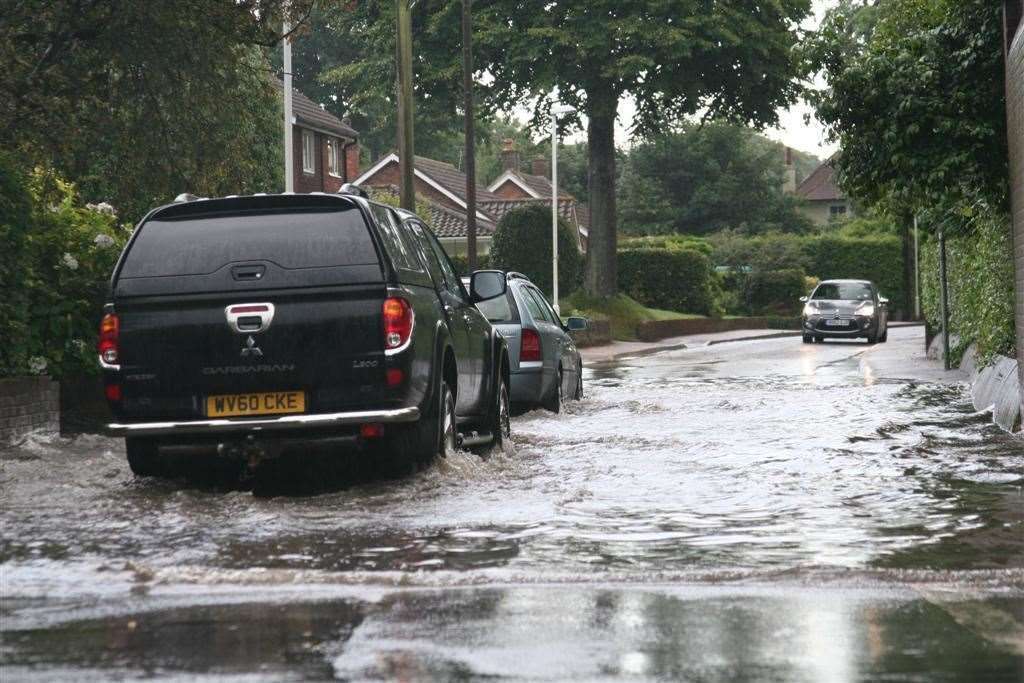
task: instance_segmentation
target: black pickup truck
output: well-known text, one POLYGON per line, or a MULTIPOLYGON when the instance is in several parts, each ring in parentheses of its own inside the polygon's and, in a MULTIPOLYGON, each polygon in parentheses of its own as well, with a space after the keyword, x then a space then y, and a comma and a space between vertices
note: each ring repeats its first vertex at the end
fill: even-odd
POLYGON ((182 201, 153 210, 139 224, 116 266, 100 331, 99 356, 108 401, 116 418, 108 432, 125 437, 128 463, 135 474, 153 476, 189 474, 171 470, 172 454, 197 449, 218 460, 251 463, 281 455, 299 457, 312 445, 339 440, 350 443, 391 473, 406 472, 457 446, 478 447, 503 440, 509 433, 508 400, 509 363, 505 343, 474 304, 504 294, 506 278, 496 270, 475 272, 467 293, 438 240, 420 218, 353 194, 289 194, 182 201))

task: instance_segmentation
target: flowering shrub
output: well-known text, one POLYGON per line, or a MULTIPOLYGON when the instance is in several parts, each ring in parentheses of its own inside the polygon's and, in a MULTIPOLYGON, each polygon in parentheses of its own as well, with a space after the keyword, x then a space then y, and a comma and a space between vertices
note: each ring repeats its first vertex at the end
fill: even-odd
POLYGON ((73 186, 45 170, 25 172, 7 159, 0 158, 0 249, 5 255, 0 261, 0 329, 4 330, 5 341, 0 346, 0 375, 43 374, 59 377, 69 374, 96 371, 95 337, 109 278, 131 229, 118 223, 116 213, 110 204, 82 205, 73 186))

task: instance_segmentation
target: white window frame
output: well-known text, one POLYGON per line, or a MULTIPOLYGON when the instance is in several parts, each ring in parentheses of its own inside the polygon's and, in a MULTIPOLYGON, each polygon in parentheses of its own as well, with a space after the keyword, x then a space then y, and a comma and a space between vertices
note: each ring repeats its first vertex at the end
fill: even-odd
POLYGON ((327 137, 326 141, 328 152, 328 172, 330 176, 337 178, 343 177, 341 173, 340 156, 341 142, 339 138, 333 137, 327 137))
POLYGON ((316 151, 315 146, 315 137, 313 131, 302 130, 302 169, 305 174, 315 174, 316 170, 316 166, 315 155, 316 151))

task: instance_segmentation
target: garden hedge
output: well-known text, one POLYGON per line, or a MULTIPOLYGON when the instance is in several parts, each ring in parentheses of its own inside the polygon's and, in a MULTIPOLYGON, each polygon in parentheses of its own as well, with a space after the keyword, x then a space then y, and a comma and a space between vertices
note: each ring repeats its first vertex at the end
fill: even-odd
MULTIPOLYGON (((539 204, 526 206, 509 212, 500 220, 493 238, 489 257, 490 267, 523 273, 547 295, 551 296, 552 286, 551 208, 539 204)), ((583 258, 579 248, 579 238, 565 221, 559 220, 559 288, 561 296, 569 295, 581 285, 583 258)))
MULTIPOLYGON (((725 299, 732 302, 747 301, 747 275, 760 272, 802 271, 807 275, 821 280, 843 278, 872 280, 892 303, 893 310, 903 310, 904 295, 902 245, 898 237, 886 235, 855 237, 839 235, 814 235, 810 236, 778 235, 746 237, 735 234, 722 234, 712 239, 715 249, 712 257, 716 265, 730 268, 730 275, 725 278, 727 295, 725 299)), ((788 307, 789 301, 769 302, 759 299, 761 305, 770 307, 774 304, 781 309, 788 307)), ((749 309, 728 311, 739 313, 753 313, 749 309)), ((758 290, 763 287, 762 283, 755 283, 758 290)))
POLYGON ((899 238, 883 236, 876 237, 852 238, 825 235, 806 239, 804 249, 809 261, 808 274, 823 279, 867 279, 874 282, 882 294, 890 300, 892 310, 902 310, 904 306, 904 294, 902 245, 899 238))
POLYGON ((722 312, 717 309, 718 281, 710 260, 704 253, 690 249, 626 249, 618 251, 618 276, 621 291, 648 307, 702 315, 717 315, 722 312))
POLYGON ((782 316, 799 314, 802 306, 799 298, 806 294, 805 273, 798 268, 773 271, 754 271, 745 279, 744 300, 748 311, 758 315, 775 314, 782 316))
MULTIPOLYGON (((967 346, 976 343, 979 358, 983 363, 991 360, 996 354, 1015 356, 1014 285, 1014 271, 1012 241, 1009 216, 998 214, 978 217, 947 239, 947 267, 949 291, 950 329, 961 341, 951 352, 954 362, 958 362, 967 346)), ((921 296, 924 316, 937 329, 941 327, 939 268, 939 239, 931 235, 920 246, 921 296)))
MULTIPOLYGON (((454 268, 460 277, 467 277, 471 275, 468 265, 468 257, 464 255, 450 256, 450 259, 454 268)), ((489 255, 483 254, 478 254, 477 263, 477 270, 490 269, 490 260, 489 255)))

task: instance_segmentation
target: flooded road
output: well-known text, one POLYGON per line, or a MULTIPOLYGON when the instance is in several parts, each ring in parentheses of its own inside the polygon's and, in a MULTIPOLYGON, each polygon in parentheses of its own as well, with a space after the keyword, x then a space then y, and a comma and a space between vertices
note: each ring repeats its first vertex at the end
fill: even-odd
POLYGON ((405 678, 792 680, 1023 680, 1024 660, 1024 442, 990 425, 990 415, 975 413, 962 386, 924 360, 921 329, 901 328, 883 345, 844 344, 803 345, 793 337, 681 349, 594 365, 585 374, 586 398, 557 416, 533 411, 513 421, 513 443, 485 460, 461 452, 404 481, 359 483, 328 494, 264 498, 131 477, 119 441, 93 435, 67 440, 41 434, 1 454, 0 653, 4 679, 227 678, 251 680, 405 678))

